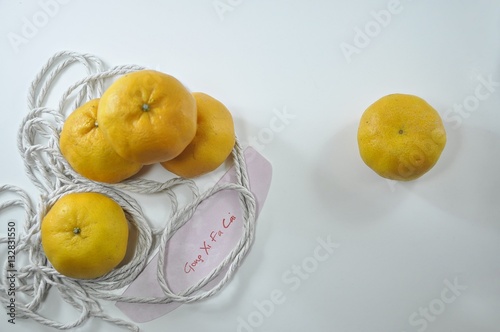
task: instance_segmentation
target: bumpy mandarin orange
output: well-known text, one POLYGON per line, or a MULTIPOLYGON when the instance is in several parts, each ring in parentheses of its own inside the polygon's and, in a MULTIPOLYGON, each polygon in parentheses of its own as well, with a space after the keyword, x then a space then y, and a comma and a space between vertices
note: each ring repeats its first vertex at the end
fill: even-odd
POLYGON ((91 192, 87 193, 70 193, 57 200, 42 220, 41 227, 41 240, 43 249, 48 259, 55 269, 62 274, 72 278, 83 279, 93 279, 104 275, 114 269, 124 258, 128 243, 128 222, 124 212, 119 204, 107 196, 99 193, 91 192))
POLYGON ((446 132, 439 114, 434 108, 421 98, 413 95, 403 94, 392 94, 383 97, 368 107, 363 114, 359 123, 357 136, 360 155, 364 162, 379 175, 386 178, 396 180, 412 180, 421 176, 431 169, 437 162, 446 144, 446 132))
POLYGON ((144 164, 150 164, 169 160, 179 155, 192 140, 196 132, 196 101, 190 92, 182 83, 172 76, 153 70, 141 70, 123 76, 114 82, 103 94, 99 103, 98 122, 102 129, 103 133, 117 153, 125 159, 144 164))
POLYGON ((179 156, 171 160, 161 163, 164 168, 179 176, 187 178, 191 178, 205 174, 218 168, 227 158, 233 149, 235 142, 235 134, 233 118, 230 112, 223 103, 204 93, 196 92, 192 94, 195 98, 197 106, 197 131, 195 137, 179 156))
POLYGON ((109 141, 105 138, 97 121, 99 99, 93 99, 81 106, 71 113, 65 121, 63 128, 60 135, 60 151, 74 170, 84 176, 92 180, 109 183, 114 183, 119 182, 134 175, 142 168, 142 164, 133 161, 127 160, 118 155, 112 147, 109 141))

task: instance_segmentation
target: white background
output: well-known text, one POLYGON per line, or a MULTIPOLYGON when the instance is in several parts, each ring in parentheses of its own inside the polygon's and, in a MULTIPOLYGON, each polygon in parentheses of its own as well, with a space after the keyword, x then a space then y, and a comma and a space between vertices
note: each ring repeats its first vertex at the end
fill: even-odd
MULTIPOLYGON (((500 1, 473 1, 389 0, 364 1, 245 1, 241 0, 151 1, 44 1, 1 0, 0 5, 0 132, 1 144, 0 182, 22 186, 36 202, 38 193, 25 175, 16 144, 17 129, 26 111, 26 90, 37 72, 49 57, 62 49, 95 54, 108 65, 136 64, 161 70, 179 78, 190 90, 207 92, 226 104, 234 116, 239 137, 246 145, 254 136, 262 154, 273 164, 274 175, 270 193, 259 220, 254 247, 231 283, 217 296, 201 303, 185 305, 158 320, 139 325, 145 331, 237 331, 238 319, 254 324, 244 331, 452 331, 500 331, 500 175, 500 83, 500 14, 500 1), (394 92, 411 93, 426 99, 444 118, 449 141, 437 165, 419 180, 407 183, 393 182, 380 178, 362 163, 358 153, 356 135, 358 121, 365 108, 381 96, 394 92), (326 260, 314 263, 314 252, 320 238, 340 244, 326 260), (282 292, 281 302, 267 315, 260 314, 256 305, 270 300, 271 293, 282 292), (290 114, 287 122, 269 137, 269 129, 277 112, 290 114), (34 21, 46 9, 42 3, 56 3, 46 21, 34 21), (40 25, 35 32, 23 37, 23 28, 27 21, 40 25), (302 274, 292 282, 294 267, 304 266, 302 274), (454 297, 446 281, 461 285, 454 297), (13 34, 25 39, 19 44, 12 42, 13 34), (389 18, 380 14, 389 7, 393 12, 389 18), (489 95, 480 100, 475 97, 476 91, 489 95), (355 53, 345 54, 346 47, 357 48, 355 53), (480 82, 492 81, 489 87, 480 82), (369 35, 359 33, 367 28, 369 35)), ((42 307, 42 313, 65 322, 74 319, 77 314, 52 291, 42 307)), ((32 321, 16 320, 16 325, 7 324, 7 315, 1 314, 1 331, 52 331, 32 321)), ((120 331, 117 327, 93 318, 78 331, 120 331)), ((112 303, 102 303, 108 314, 126 318, 112 303)), ((145 208, 152 217, 165 212, 152 205, 145 208)), ((10 212, 1 216, 0 233, 5 231, 10 212)))

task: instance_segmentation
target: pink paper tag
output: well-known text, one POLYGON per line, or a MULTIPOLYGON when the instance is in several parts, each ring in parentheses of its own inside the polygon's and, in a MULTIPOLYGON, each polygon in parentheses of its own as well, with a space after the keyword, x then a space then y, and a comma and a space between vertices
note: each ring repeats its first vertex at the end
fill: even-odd
MULTIPOLYGON (((179 293, 209 274, 231 251, 237 244, 243 233, 243 219, 239 201, 239 194, 235 191, 223 190, 204 201, 200 204, 190 220, 173 235, 167 246, 166 263, 166 276, 167 282, 173 292, 179 293)), ((272 168, 269 162, 253 148, 249 147, 244 152, 251 191, 255 197, 257 205, 256 216, 260 212, 269 191, 272 174, 272 168)), ((123 294, 125 296, 152 297, 163 297, 164 294, 157 280, 157 254, 148 264, 142 273, 129 286, 123 294)), ((160 317, 172 311, 183 303, 176 302, 165 304, 144 304, 117 302, 116 306, 132 320, 139 323, 147 322, 160 317)), ((236 183, 235 172, 233 166, 217 183, 236 183)), ((206 289, 213 287, 223 276, 225 269, 218 278, 207 284, 206 289)))

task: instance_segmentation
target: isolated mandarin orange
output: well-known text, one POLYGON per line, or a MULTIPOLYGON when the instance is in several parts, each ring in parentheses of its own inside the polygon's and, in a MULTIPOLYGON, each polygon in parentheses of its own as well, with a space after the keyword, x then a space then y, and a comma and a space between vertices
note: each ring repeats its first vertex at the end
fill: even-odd
POLYGON ((413 95, 405 94, 393 94, 382 97, 367 108, 360 119, 357 136, 360 155, 364 162, 379 175, 386 178, 396 180, 412 180, 421 176, 431 169, 437 162, 446 144, 446 132, 439 114, 434 108, 421 98, 413 95))

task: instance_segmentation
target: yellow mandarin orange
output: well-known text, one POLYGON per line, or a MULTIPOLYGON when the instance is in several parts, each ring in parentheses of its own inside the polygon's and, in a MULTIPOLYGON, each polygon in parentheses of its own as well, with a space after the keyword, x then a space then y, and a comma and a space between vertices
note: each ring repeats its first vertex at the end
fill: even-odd
POLYGON ((121 206, 112 199, 103 194, 90 192, 92 193, 72 193, 65 195, 56 201, 42 220, 41 227, 41 240, 43 249, 49 261, 58 272, 68 277, 80 279, 93 279, 104 275, 114 269, 124 258, 128 242, 128 222, 121 206))
POLYGON ((197 132, 193 139, 180 155, 168 161, 161 163, 162 166, 176 175, 187 178, 192 178, 212 171, 219 167, 227 158, 233 149, 235 142, 235 133, 233 119, 229 110, 219 101, 204 93, 196 92, 192 94, 195 97, 197 106, 197 132))
POLYGON ((114 82, 103 94, 99 103, 98 122, 105 136, 118 154, 125 159, 144 164, 150 164, 169 160, 179 155, 192 140, 196 132, 196 103, 194 97, 182 83, 172 76, 153 70, 141 70, 123 76, 114 82))
POLYGON ((446 132, 439 114, 434 108, 421 98, 413 95, 405 94, 391 94, 381 98, 367 108, 360 119, 357 136, 360 155, 364 162, 379 175, 386 178, 396 180, 412 180, 421 176, 431 169, 438 160, 446 144, 446 132))
POLYGON ((102 182, 113 183, 119 182, 134 175, 142 168, 142 164, 132 161, 124 159, 118 155, 112 147, 107 139, 103 136, 101 128, 98 124, 97 118, 99 99, 93 99, 81 106, 71 113, 65 121, 63 128, 60 135, 60 151, 74 170, 89 179, 102 182))

